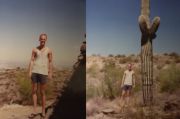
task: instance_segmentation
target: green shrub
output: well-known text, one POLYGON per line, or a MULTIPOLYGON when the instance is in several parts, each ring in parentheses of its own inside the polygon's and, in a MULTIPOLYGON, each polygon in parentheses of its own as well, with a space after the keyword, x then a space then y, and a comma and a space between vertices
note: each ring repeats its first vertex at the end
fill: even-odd
POLYGON ((126 56, 128 57, 122 57, 119 61, 119 63, 124 64, 129 62, 133 62, 133 60, 131 56, 126 56))
MULTIPOLYGON (((23 103, 28 104, 32 103, 32 97, 31 99, 32 95, 32 88, 31 90, 32 86, 31 83, 31 79, 28 78, 27 73, 26 71, 18 71, 15 75, 15 76, 17 83, 17 84, 19 87, 20 97, 21 95, 22 101, 23 103)), ((46 94, 46 98, 49 99, 53 96, 53 93, 52 92, 54 88, 53 85, 54 82, 53 81, 49 81, 47 84, 46 94)), ((38 89, 38 96, 40 96, 39 91, 38 89)))
POLYGON ((133 62, 136 63, 141 62, 137 59, 139 58, 135 58, 133 62))
POLYGON ((125 58, 121 58, 119 61, 120 64, 124 64, 127 63, 126 59, 125 58))
POLYGON ((177 89, 180 88, 180 68, 178 67, 174 64, 173 64, 171 65, 166 69, 162 70, 161 70, 159 75, 160 85, 160 91, 163 92, 169 92, 171 93, 177 89))
POLYGON ((114 57, 114 55, 113 54, 109 54, 108 57, 114 57))
POLYGON ((119 58, 127 57, 123 54, 118 54, 114 57, 119 58))
POLYGON ((165 64, 163 63, 158 63, 157 65, 157 69, 160 70, 164 67, 165 64))
POLYGON ((165 64, 170 64, 171 62, 169 59, 165 61, 165 64))
POLYGON ((98 68, 97 64, 93 64, 92 66, 87 69, 87 72, 90 76, 95 77, 96 77, 97 73, 97 68, 98 68))
POLYGON ((168 53, 165 53, 162 55, 167 56, 168 56, 168 53))
POLYGON ((91 98, 101 96, 101 91, 100 93, 99 88, 92 85, 86 85, 86 100, 90 99, 91 98))
POLYGON ((17 72, 15 76, 16 76, 17 85, 19 86, 19 90, 22 100, 26 102, 30 102, 31 100, 30 96, 31 98, 31 81, 32 80, 28 79, 27 74, 28 73, 24 71, 20 71, 18 72, 17 72))
POLYGON ((104 74, 105 72, 105 77, 103 81, 102 82, 101 89, 102 95, 103 97, 112 99, 118 96, 119 96, 120 89, 120 85, 123 74, 123 73, 122 69, 116 68, 114 64, 112 63, 107 63, 109 64, 105 64, 104 70, 105 68, 104 74))
POLYGON ((135 76, 135 80, 136 84, 135 85, 134 92, 138 92, 141 91, 142 88, 141 83, 141 71, 140 67, 136 67, 135 69, 134 67, 135 76))
POLYGON ((180 57, 175 59, 175 63, 180 63, 180 57))
POLYGON ((175 52, 173 52, 168 55, 175 58, 177 58, 179 57, 179 54, 175 52))
POLYGON ((119 54, 114 57, 118 58, 121 58, 123 56, 119 54))

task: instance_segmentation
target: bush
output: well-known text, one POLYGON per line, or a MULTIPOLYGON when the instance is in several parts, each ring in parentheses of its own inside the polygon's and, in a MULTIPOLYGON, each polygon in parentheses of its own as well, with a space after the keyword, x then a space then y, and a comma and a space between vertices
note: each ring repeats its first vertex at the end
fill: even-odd
POLYGON ((109 64, 105 64, 104 70, 105 68, 104 74, 105 72, 105 77, 103 81, 102 82, 101 88, 102 96, 106 98, 112 99, 118 96, 119 96, 120 89, 120 85, 123 74, 123 73, 122 69, 120 69, 116 68, 114 64, 112 63, 107 63, 109 64))
POLYGON ((136 82, 135 86, 134 91, 137 92, 141 91, 142 86, 141 85, 141 70, 138 66, 137 68, 134 68, 135 76, 135 82, 136 82))
POLYGON ((165 64, 170 64, 171 62, 171 61, 167 59, 165 62, 165 64))
POLYGON ((119 61, 119 63, 124 64, 129 62, 133 62, 132 57, 130 56, 126 57, 122 57, 119 61))
POLYGON ((139 63, 140 62, 137 57, 135 60, 134 58, 134 63, 139 63))
POLYGON ((160 70, 164 67, 164 63, 161 63, 157 64, 157 69, 160 70))
POLYGON ((90 76, 95 78, 97 74, 97 68, 98 68, 97 64, 93 64, 92 66, 87 69, 87 74, 91 75, 90 76))
POLYGON ((121 55, 122 54, 118 54, 114 57, 119 58, 127 57, 123 54, 121 55))
POLYGON ((159 77, 160 83, 160 91, 163 92, 167 92, 171 93, 177 89, 180 88, 180 68, 179 68, 174 64, 173 64, 168 68, 160 71, 159 77))
POLYGON ((99 97, 101 95, 98 87, 92 86, 94 85, 86 85, 86 100, 88 100, 95 97, 99 97))
POLYGON ((165 53, 162 55, 167 56, 168 56, 168 53, 165 53))
POLYGON ((174 52, 173 52, 168 55, 175 58, 177 58, 179 57, 178 53, 174 52))
POLYGON ((21 71, 17 72, 15 77, 16 77, 17 84, 19 87, 19 91, 23 102, 28 102, 28 103, 32 100, 31 97, 32 97, 31 94, 31 81, 32 80, 28 79, 27 74, 28 73, 24 71, 21 71))
POLYGON ((176 58, 175 61, 175 63, 180 63, 180 58, 176 58))
POLYGON ((118 58, 121 58, 123 56, 119 54, 114 57, 118 58))
MULTIPOLYGON (((15 76, 17 83, 18 87, 19 85, 19 89, 20 95, 22 99, 22 103, 24 104, 28 104, 32 103, 32 98, 31 98, 32 96, 31 89, 32 91, 31 87, 32 89, 31 83, 31 79, 28 79, 27 74, 27 72, 22 70, 23 71, 18 71, 15 75, 15 76)), ((52 91, 53 91, 54 88, 52 80, 51 82, 50 80, 47 84, 46 94, 46 98, 48 99, 52 97, 53 95, 52 91)), ((38 96, 40 96, 39 91, 38 89, 38 96)))
POLYGON ((113 54, 109 54, 108 57, 114 57, 114 55, 113 54))

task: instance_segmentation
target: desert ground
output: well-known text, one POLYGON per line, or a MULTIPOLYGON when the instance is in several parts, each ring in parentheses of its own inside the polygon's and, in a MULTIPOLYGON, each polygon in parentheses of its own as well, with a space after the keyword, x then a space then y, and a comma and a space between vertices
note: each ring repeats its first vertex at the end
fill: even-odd
MULTIPOLYGON (((32 112, 32 108, 31 89, 31 83, 27 76, 27 69, 26 69, 19 67, 15 67, 17 68, 13 68, 9 69, 5 68, 0 69, 0 97, 1 95, 0 102, 0 117, 3 119, 28 119, 28 117, 32 112)), ((55 69, 53 75, 53 79, 48 81, 47 96, 47 107, 51 105, 56 101, 56 97, 60 95, 61 93, 59 92, 63 92, 63 88, 66 86, 66 82, 67 82, 72 73, 72 68, 68 68, 64 69, 55 69)), ((40 105, 41 103, 39 100, 38 112, 41 113, 41 109, 40 105)))
POLYGON ((86 71, 86 118, 89 119, 179 119, 180 117, 180 57, 177 53, 173 52, 172 53, 154 54, 153 60, 154 62, 153 68, 154 72, 153 78, 154 82, 153 89, 153 105, 150 107, 145 107, 143 104, 142 92, 141 83, 141 66, 140 55, 134 55, 134 54, 126 56, 127 55, 115 55, 111 54, 108 56, 103 56, 95 54, 91 56, 87 56, 86 71), (136 83, 136 87, 132 90, 132 94, 131 99, 129 103, 129 106, 120 111, 120 98, 122 89, 121 88, 121 82, 124 70, 126 69, 128 63, 132 63, 134 72, 135 70, 136 83))

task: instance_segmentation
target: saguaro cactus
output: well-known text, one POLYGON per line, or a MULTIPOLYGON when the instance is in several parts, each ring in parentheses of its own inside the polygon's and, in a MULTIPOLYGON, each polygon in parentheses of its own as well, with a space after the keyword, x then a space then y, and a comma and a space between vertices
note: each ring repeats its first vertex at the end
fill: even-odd
POLYGON ((143 99, 145 105, 151 105, 153 101, 153 92, 152 88, 153 84, 153 52, 152 41, 156 36, 156 34, 155 34, 158 28, 160 23, 160 19, 159 17, 155 17, 152 22, 151 24, 150 19, 150 0, 141 0, 141 14, 139 17, 139 24, 142 35, 141 38, 141 65, 142 81, 143 99))

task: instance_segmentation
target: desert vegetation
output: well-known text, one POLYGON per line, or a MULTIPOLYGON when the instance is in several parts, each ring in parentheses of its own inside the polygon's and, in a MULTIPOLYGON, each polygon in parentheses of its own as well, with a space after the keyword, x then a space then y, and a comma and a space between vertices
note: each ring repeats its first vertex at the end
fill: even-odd
MULTIPOLYGON (((2 91, 1 89, 1 93, 2 95, 6 93, 7 95, 3 97, 5 98, 0 102, 1 105, 6 104, 13 103, 26 105, 28 104, 32 104, 31 93, 31 81, 28 77, 27 73, 27 69, 26 69, 18 67, 17 68, 11 69, 2 69, 0 74, 1 80, 0 80, 2 91), (5 87, 7 86, 8 86, 7 90, 3 90, 7 88, 5 87), (4 87, 2 86, 6 86, 4 87)), ((53 76, 53 80, 49 80, 47 86, 46 95, 47 93, 47 100, 54 100, 56 97, 60 89, 61 91, 64 86, 65 86, 67 79, 67 77, 71 74, 71 70, 69 69, 61 70, 55 69, 54 72, 53 76)), ((40 97, 39 91, 38 89, 38 93, 40 97)))
MULTIPOLYGON (((103 109, 112 108, 115 106, 118 106, 119 100, 121 93, 121 82, 123 73, 125 70, 128 63, 132 63, 135 74, 136 82, 136 86, 133 90, 133 100, 131 103, 131 108, 130 112, 132 112, 132 116, 139 117, 141 117, 143 110, 141 107, 142 103, 141 72, 141 66, 140 55, 131 54, 127 56, 119 54, 117 55, 109 54, 111 55, 105 56, 95 55, 87 57, 87 62, 86 66, 87 72, 86 86, 87 108, 87 118, 89 119, 98 117, 101 113, 100 113, 103 109)), ((161 114, 165 113, 171 115, 171 112, 164 112, 164 108, 166 107, 166 103, 171 103, 171 101, 177 105, 177 108, 175 108, 173 113, 178 112, 180 105, 179 101, 180 101, 179 95, 180 89, 180 64, 179 59, 180 61, 180 55, 174 52, 173 53, 155 54, 153 58, 154 64, 153 68, 154 70, 154 96, 156 107, 154 110, 159 110, 161 114)), ((157 112, 159 111, 155 111, 155 113, 157 112)), ((113 119, 115 118, 110 117, 113 119)), ((172 118, 173 119, 173 115, 172 118)))

